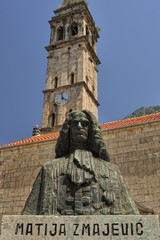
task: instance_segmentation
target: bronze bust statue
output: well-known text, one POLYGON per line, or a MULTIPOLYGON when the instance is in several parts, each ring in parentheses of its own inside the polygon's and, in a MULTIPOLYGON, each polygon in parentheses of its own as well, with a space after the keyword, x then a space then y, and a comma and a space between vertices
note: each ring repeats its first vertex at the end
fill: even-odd
POLYGON ((43 165, 33 186, 32 190, 23 210, 21 214, 34 215, 116 215, 139 214, 138 210, 128 190, 128 188, 117 166, 109 162, 110 158, 106 148, 106 146, 102 138, 101 132, 96 119, 92 113, 86 110, 80 112, 74 111, 69 113, 62 127, 56 146, 56 159, 50 161, 43 165))

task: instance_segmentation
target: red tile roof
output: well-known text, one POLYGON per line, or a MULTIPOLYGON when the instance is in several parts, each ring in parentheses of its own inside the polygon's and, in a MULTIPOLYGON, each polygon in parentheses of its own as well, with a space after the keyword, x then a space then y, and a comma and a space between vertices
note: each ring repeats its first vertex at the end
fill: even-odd
MULTIPOLYGON (((147 115, 134 118, 130 118, 117 121, 101 124, 101 129, 104 130, 115 129, 124 127, 137 125, 150 122, 159 121, 160 121, 160 113, 156 113, 156 114, 147 115)), ((13 142, 0 146, 0 148, 10 147, 14 146, 21 145, 29 143, 45 141, 46 140, 55 139, 59 136, 59 132, 52 132, 54 133, 43 134, 39 136, 33 136, 29 138, 24 139, 13 142)))
POLYGON ((0 148, 9 147, 17 145, 20 145, 30 143, 42 141, 46 140, 53 139, 57 138, 59 136, 59 132, 52 132, 54 133, 50 133, 37 136, 33 136, 29 138, 24 139, 9 143, 10 144, 7 144, 0 146, 0 148))
POLYGON ((117 121, 111 122, 106 123, 101 125, 101 128, 104 129, 110 129, 119 128, 127 126, 136 125, 143 123, 146 123, 154 121, 160 121, 160 113, 155 113, 157 114, 152 114, 138 117, 125 119, 117 121))

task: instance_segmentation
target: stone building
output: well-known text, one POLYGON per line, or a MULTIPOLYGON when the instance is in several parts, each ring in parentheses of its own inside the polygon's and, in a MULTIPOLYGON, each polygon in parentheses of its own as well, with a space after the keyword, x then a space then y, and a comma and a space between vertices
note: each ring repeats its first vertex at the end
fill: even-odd
MULTIPOLYGON (((93 19, 84 0, 64 0, 60 6, 55 12, 55 16, 50 20, 51 32, 50 44, 46 49, 48 52, 48 63, 46 81, 44 93, 44 98, 41 129, 35 127, 32 137, 4 145, 0 147, 0 215, 7 214, 20 214, 41 166, 47 161, 55 158, 54 151, 59 129, 68 111, 86 109, 91 110, 96 116, 98 107, 97 94, 97 66, 100 62, 96 54, 96 43, 99 36, 93 19)), ((128 184, 132 195, 140 210, 145 214, 150 213, 160 214, 160 112, 154 114, 126 119, 101 125, 104 140, 106 141, 112 162, 118 165, 128 184)))
POLYGON ((48 132, 53 130, 57 126, 61 125, 63 122, 67 113, 73 110, 88 109, 92 109, 92 112, 97 116, 98 111, 97 90, 97 66, 100 62, 96 54, 96 43, 99 36, 95 23, 88 9, 86 1, 78 0, 76 1, 63 1, 59 8, 55 11, 55 15, 49 22, 51 29, 50 45, 46 47, 48 54, 48 62, 44 95, 44 101, 42 117, 42 127, 41 132, 48 132))

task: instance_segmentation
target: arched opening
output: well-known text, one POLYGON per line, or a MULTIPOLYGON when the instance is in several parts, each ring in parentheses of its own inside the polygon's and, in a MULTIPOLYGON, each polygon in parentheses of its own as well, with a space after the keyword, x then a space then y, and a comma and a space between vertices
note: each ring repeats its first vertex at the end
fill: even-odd
POLYGON ((54 87, 57 88, 58 86, 58 79, 59 78, 55 77, 55 82, 54 87))
POLYGON ((72 73, 71 76, 71 84, 74 84, 74 73, 72 73))
POLYGON ((74 21, 71 25, 71 36, 74 36, 78 34, 78 24, 75 22, 74 21))
POLYGON ((87 25, 86 26, 86 35, 89 36, 89 29, 87 25))
POLYGON ((56 114, 54 113, 52 113, 51 118, 51 127, 54 127, 55 125, 55 118, 56 114))
POLYGON ((64 28, 62 26, 58 28, 57 31, 57 40, 59 41, 64 39, 64 28))

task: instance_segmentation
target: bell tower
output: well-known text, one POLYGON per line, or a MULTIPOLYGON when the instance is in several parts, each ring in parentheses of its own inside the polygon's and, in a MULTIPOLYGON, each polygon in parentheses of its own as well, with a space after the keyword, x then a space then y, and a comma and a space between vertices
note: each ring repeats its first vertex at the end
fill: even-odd
POLYGON ((50 43, 46 48, 48 55, 48 61, 45 86, 42 119, 42 132, 50 132, 56 127, 62 125, 67 113, 73 110, 78 110, 87 109, 93 112, 97 117, 98 111, 97 90, 97 66, 100 62, 96 54, 96 43, 99 36, 98 32, 85 0, 64 0, 57 10, 54 11, 55 15, 49 22, 51 28, 50 43))

